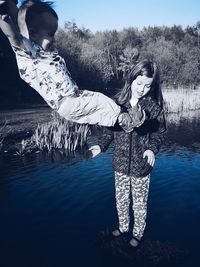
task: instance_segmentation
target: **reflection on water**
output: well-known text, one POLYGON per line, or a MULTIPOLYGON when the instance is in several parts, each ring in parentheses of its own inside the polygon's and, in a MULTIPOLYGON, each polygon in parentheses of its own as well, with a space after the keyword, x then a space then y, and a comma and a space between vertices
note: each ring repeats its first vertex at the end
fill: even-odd
POLYGON ((200 148, 200 140, 199 136, 200 130, 200 110, 198 111, 193 111, 185 113, 179 114, 168 114, 166 119, 167 121, 168 131, 167 135, 166 148, 169 152, 169 150, 175 151, 178 148, 182 149, 186 148, 188 150, 192 150, 198 152, 200 148))
MULTIPOLYGON (((98 235, 102 230, 115 227, 117 222, 114 194, 114 179, 112 167, 112 148, 95 159, 88 160, 82 155, 74 154, 70 160, 59 153, 49 154, 35 154, 22 157, 3 155, 0 160, 0 208, 1 214, 0 227, 1 231, 0 240, 1 262, 3 267, 18 266, 56 267, 73 266, 117 266, 118 260, 110 255, 105 256, 98 244, 98 235)), ((188 251, 187 261, 180 266, 197 267, 200 233, 199 227, 200 223, 200 162, 199 143, 200 123, 198 112, 188 116, 177 116, 171 115, 167 118, 168 124, 168 134, 166 143, 160 153, 151 177, 151 183, 148 208, 149 209, 145 239, 152 244, 160 242, 164 245, 167 241, 179 249, 188 251)))

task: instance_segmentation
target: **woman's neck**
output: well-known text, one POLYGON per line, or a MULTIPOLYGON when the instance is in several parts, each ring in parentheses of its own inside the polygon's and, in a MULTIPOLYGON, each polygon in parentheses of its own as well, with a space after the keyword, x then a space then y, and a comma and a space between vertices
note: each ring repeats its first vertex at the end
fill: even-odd
POLYGON ((130 103, 132 107, 136 106, 139 100, 139 99, 135 97, 134 98, 133 94, 130 100, 130 103))

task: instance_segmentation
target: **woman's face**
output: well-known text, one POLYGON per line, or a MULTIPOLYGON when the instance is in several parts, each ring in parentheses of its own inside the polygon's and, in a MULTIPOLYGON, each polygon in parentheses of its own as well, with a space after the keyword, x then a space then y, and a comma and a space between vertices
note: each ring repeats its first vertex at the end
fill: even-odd
POLYGON ((153 78, 150 78, 145 75, 140 75, 134 80, 133 81, 131 85, 132 96, 133 96, 138 99, 142 98, 144 96, 150 91, 153 78))

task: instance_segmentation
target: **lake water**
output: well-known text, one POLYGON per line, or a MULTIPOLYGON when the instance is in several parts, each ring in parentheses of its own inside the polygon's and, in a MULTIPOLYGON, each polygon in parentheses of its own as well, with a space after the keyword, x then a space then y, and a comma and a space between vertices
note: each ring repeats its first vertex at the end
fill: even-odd
MULTIPOLYGON (((119 260, 118 255, 113 255, 113 250, 102 246, 102 242, 108 242, 100 238, 100 233, 104 233, 109 229, 113 229, 117 224, 114 193, 114 176, 111 162, 112 148, 94 159, 87 160, 79 154, 70 161, 55 155, 36 154, 24 156, 10 156, 5 153, 1 158, 0 175, 0 267, 18 266, 23 267, 60 267, 93 266, 97 267, 112 266, 135 266, 134 261, 128 262, 126 256, 121 255, 119 260)), ((199 262, 198 254, 200 247, 199 243, 200 239, 200 126, 199 111, 181 116, 169 116, 168 121, 168 139, 157 157, 157 161, 151 176, 151 180, 148 207, 148 215, 145 239, 150 244, 161 244, 165 249, 169 245, 177 250, 185 253, 184 261, 180 266, 197 267, 199 262)), ((151 266, 144 264, 141 260, 140 266, 151 266)), ((153 266, 161 266, 154 261, 153 266)), ((172 266, 169 260, 168 266, 172 266)))

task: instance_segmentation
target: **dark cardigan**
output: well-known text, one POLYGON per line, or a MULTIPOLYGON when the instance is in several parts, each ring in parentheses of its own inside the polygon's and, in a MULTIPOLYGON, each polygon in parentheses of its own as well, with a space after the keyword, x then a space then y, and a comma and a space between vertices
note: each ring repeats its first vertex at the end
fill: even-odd
POLYGON ((106 151, 110 143, 114 140, 113 153, 113 167, 115 171, 128 175, 132 175, 136 177, 142 177, 146 176, 151 172, 152 168, 147 162, 147 157, 143 158, 143 154, 147 149, 152 150, 156 155, 158 152, 160 147, 163 142, 165 136, 166 128, 164 116, 163 112, 156 102, 149 97, 139 99, 139 103, 146 113, 149 118, 142 125, 130 133, 126 133, 120 129, 116 127, 111 129, 105 128, 102 135, 99 139, 99 144, 102 152, 106 151))

